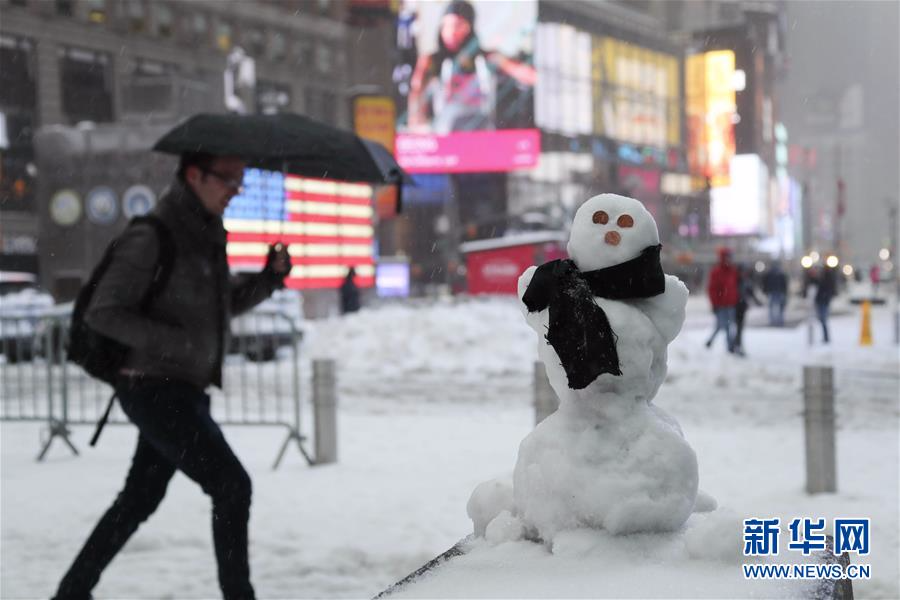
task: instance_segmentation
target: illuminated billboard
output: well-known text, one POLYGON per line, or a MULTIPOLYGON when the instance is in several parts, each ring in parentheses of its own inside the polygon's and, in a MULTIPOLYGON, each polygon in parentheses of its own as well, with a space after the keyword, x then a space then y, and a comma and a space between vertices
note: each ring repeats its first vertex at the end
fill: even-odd
POLYGON ((736 113, 736 101, 734 85, 735 67, 735 53, 729 49, 692 55, 686 59, 686 105, 688 132, 688 161, 691 172, 710 179, 711 187, 728 186, 729 164, 736 151, 734 131, 734 121, 736 113))
POLYGON ((311 179, 256 169, 246 169, 243 192, 232 199, 224 215, 224 224, 228 233, 227 252, 229 265, 237 271, 258 270, 264 265, 269 245, 279 241, 289 245, 293 268, 286 282, 288 287, 298 289, 335 288, 340 285, 350 266, 355 266, 357 286, 370 287, 374 285, 373 228, 372 187, 368 185, 311 179))
POLYGON ((535 167, 540 150, 540 136, 534 125, 534 88, 538 75, 532 61, 534 30, 537 18, 537 0, 514 2, 494 2, 487 0, 420 1, 403 0, 397 18, 397 50, 393 76, 397 106, 396 158, 409 173, 499 172, 535 167))
POLYGON ((555 23, 539 23, 537 30, 535 49, 535 59, 538 72, 535 100, 535 120, 537 125, 544 129, 570 136, 591 134, 592 130, 591 65, 591 36, 570 25, 555 23))
POLYGON ((675 56, 651 50, 613 38, 596 36, 592 38, 590 75, 592 81, 593 133, 622 141, 659 147, 679 146, 681 142, 680 91, 679 62, 675 56))
POLYGON ((714 235, 755 235, 761 232, 764 207, 768 201, 769 180, 767 167, 756 154, 734 155, 730 162, 729 185, 712 188, 710 192, 711 198, 710 212, 711 230, 714 235))

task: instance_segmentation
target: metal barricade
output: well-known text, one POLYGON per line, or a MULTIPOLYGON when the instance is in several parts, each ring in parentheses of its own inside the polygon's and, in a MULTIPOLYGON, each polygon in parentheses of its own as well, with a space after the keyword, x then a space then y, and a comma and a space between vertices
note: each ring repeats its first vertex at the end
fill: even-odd
MULTIPOLYGON (((59 438, 78 454, 69 434, 69 425, 95 425, 100 418, 113 391, 110 386, 89 376, 79 367, 66 361, 66 343, 71 313, 67 310, 34 317, 0 317, 0 397, 0 421, 45 421, 50 435, 44 440, 38 459, 42 460, 54 439, 59 438)), ((300 345, 302 334, 293 319, 281 312, 258 310, 243 316, 240 327, 231 338, 223 366, 223 387, 211 389, 211 410, 218 423, 227 425, 284 427, 288 433, 272 468, 278 467, 288 446, 293 440, 309 465, 316 463, 303 446, 307 438, 301 434, 301 394, 300 345)), ((115 405, 107 424, 123 424, 128 422, 120 408, 115 405)))

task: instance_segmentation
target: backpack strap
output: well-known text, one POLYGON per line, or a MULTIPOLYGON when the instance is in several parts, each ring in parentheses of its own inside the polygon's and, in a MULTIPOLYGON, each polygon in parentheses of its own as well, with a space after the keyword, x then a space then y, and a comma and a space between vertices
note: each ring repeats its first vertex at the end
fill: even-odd
POLYGON ((108 419, 115 400, 117 396, 117 392, 114 392, 109 399, 106 409, 96 425, 95 431, 89 443, 91 447, 95 446, 106 423, 108 419))
POLYGON ((157 260, 156 272, 149 288, 141 302, 141 311, 145 312, 149 307, 150 302, 162 292, 170 277, 173 269, 175 258, 175 246, 174 239, 169 229, 158 216, 151 214, 132 218, 128 227, 139 224, 150 224, 157 234, 159 252, 157 260))
MULTIPOLYGON (((150 224, 155 230, 158 240, 159 252, 155 274, 150 286, 143 298, 140 305, 141 312, 146 312, 152 300, 160 294, 170 278, 174 265, 175 255, 174 240, 168 227, 156 215, 144 215, 132 219, 129 223, 128 227, 143 223, 150 224)), ((98 422, 93 435, 89 443, 91 447, 95 446, 107 422, 118 393, 114 392, 110 397, 105 410, 98 422)), ((101 267, 97 269, 91 283, 95 287, 112 258, 115 243, 110 245, 101 262, 101 267)))

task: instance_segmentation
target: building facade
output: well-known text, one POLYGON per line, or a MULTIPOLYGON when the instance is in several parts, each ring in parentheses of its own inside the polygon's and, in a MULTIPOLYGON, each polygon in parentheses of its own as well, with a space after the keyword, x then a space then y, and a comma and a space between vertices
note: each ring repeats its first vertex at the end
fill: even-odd
MULTIPOLYGON (((0 269, 37 271, 41 236, 38 195, 41 177, 35 157, 34 134, 53 125, 114 126, 139 132, 155 126, 170 126, 189 113, 234 110, 245 112, 297 111, 338 126, 350 127, 347 5, 343 2, 288 0, 244 2, 149 0, 0 0, 0 203, 0 269)), ((147 149, 154 140, 142 140, 147 149)))

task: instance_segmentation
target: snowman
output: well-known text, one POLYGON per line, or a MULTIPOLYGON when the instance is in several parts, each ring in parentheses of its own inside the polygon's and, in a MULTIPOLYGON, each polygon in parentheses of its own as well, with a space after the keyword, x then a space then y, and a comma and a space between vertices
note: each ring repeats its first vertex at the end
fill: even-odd
MULTIPOLYGON (((673 531, 681 527, 698 503, 698 469, 696 457, 673 418, 651 403, 667 371, 667 347, 683 326, 688 291, 678 278, 662 273, 659 236, 653 218, 639 201, 614 194, 603 194, 587 200, 576 212, 567 248, 570 258, 527 269, 518 280, 518 294, 525 319, 538 336, 540 357, 560 402, 559 410, 544 420, 521 443, 511 484, 500 480, 483 483, 474 491, 467 507, 477 533, 498 541, 527 537, 551 543, 556 533, 581 528, 603 529, 615 534, 673 531)), ((703 505, 715 501, 701 496, 703 505)))

